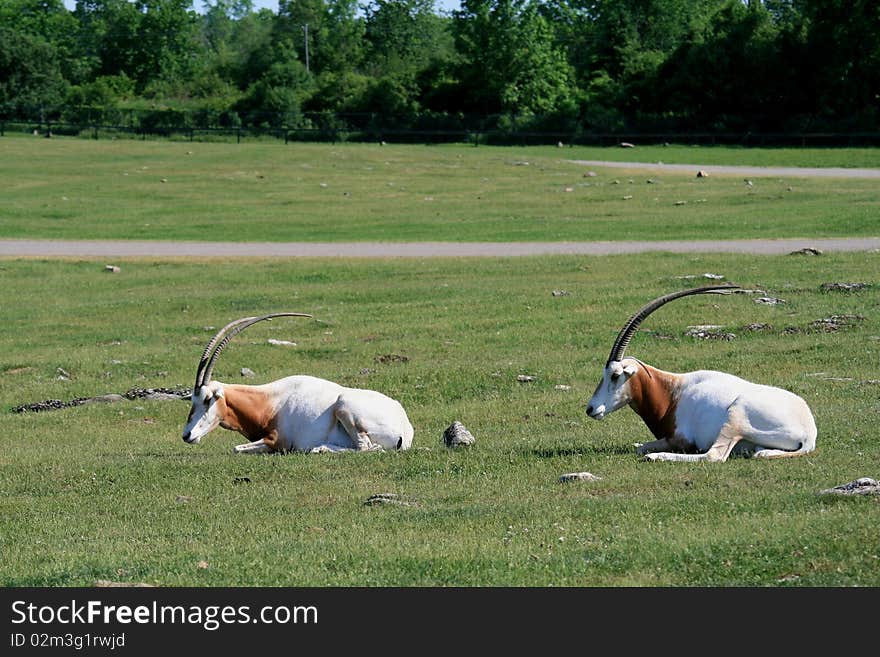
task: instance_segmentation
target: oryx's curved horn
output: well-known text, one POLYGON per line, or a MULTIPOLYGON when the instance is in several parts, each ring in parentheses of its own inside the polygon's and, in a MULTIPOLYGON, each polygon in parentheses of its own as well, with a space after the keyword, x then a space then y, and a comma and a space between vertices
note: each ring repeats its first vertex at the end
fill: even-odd
POLYGON ((217 344, 225 334, 229 330, 235 326, 249 320, 255 319, 255 317, 246 317, 231 322, 218 331, 212 339, 208 343, 201 357, 196 373, 195 388, 199 388, 207 382, 204 380, 203 373, 213 351, 217 344))
POLYGON ((629 318, 620 331, 613 345, 606 365, 621 360, 632 337, 645 318, 662 306, 676 299, 697 294, 727 294, 741 287, 730 284, 708 286, 679 291, 659 297, 650 302, 629 318))
POLYGON ((313 315, 302 313, 283 312, 270 314, 258 317, 245 317, 232 322, 219 331, 208 344, 200 362, 196 377, 196 388, 204 385, 210 381, 214 365, 220 353, 234 336, 253 324, 262 321, 284 316, 305 317, 309 318, 313 315))

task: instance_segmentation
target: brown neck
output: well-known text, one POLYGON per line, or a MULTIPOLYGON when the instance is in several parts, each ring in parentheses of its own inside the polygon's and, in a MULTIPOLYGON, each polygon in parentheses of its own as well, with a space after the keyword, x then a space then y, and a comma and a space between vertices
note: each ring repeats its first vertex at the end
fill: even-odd
POLYGON ((261 439, 272 433, 275 428, 275 415, 269 399, 264 393, 251 386, 230 384, 224 386, 224 407, 220 424, 224 428, 237 431, 253 441, 261 439))
POLYGON ((644 364, 640 364, 638 371, 629 381, 631 401, 630 406, 642 419, 654 436, 659 439, 665 438, 669 439, 674 438, 676 432, 675 413, 678 397, 679 375, 662 371, 644 364))

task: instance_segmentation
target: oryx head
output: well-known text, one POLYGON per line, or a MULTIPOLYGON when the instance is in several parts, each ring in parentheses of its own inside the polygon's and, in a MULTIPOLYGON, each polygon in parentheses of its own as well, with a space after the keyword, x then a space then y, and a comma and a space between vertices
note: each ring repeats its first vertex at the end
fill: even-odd
POLYGON ((688 289, 669 294, 655 299, 646 305, 628 319, 616 338, 604 368, 603 374, 586 408, 586 412, 590 417, 600 420, 614 411, 629 403, 631 399, 629 381, 637 372, 642 363, 634 358, 624 358, 625 351, 630 341, 642 322, 653 312, 670 301, 683 297, 698 294, 726 294, 740 287, 729 284, 688 289))
POLYGON ((313 317, 309 314, 285 312, 271 314, 259 317, 247 317, 236 320, 226 325, 210 340, 203 353, 198 366, 191 399, 191 408, 182 435, 184 441, 188 443, 199 443, 202 437, 218 426, 225 414, 224 385, 211 379, 213 369, 219 354, 234 336, 253 324, 262 321, 282 316, 313 317))

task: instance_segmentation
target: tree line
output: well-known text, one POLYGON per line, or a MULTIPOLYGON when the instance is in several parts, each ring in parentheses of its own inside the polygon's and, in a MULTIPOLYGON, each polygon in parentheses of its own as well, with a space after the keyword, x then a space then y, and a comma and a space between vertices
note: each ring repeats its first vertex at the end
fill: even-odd
POLYGON ((280 0, 277 12, 254 9, 251 0, 207 0, 197 13, 189 0, 79 0, 71 11, 59 0, 0 0, 0 119, 51 116, 75 122, 112 122, 161 110, 162 121, 188 121, 203 125, 273 127, 380 117, 399 125, 439 127, 466 117, 493 117, 493 126, 536 130, 774 132, 872 132, 880 127, 880 2, 867 0, 463 0, 458 11, 440 12, 432 0, 280 0))

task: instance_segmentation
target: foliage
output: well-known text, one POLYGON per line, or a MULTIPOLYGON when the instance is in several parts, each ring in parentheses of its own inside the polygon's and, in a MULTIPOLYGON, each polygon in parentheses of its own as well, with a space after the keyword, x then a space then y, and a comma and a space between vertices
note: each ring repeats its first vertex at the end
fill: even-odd
MULTIPOLYGON (((30 120, 38 120, 40 108, 72 88, 67 104, 106 101, 111 114, 116 102, 182 106, 196 99, 214 112, 239 112, 245 125, 280 125, 298 111, 383 113, 383 122, 406 131, 417 113, 509 117, 509 124, 575 126, 573 132, 670 131, 713 131, 718 132, 877 131, 880 127, 880 8, 869 0, 765 0, 463 0, 459 10, 440 14, 434 0, 281 0, 277 13, 254 10, 252 0, 210 0, 198 14, 189 0, 80 0, 71 12, 58 0, 8 0, 0 5, 0 29, 11 35, 1 46, 6 67, 0 77, 6 96, 5 107, 30 120), (135 98, 102 94, 99 79, 131 79, 135 98), (292 73, 296 61, 306 74, 292 73)), ((65 116, 80 116, 78 109, 68 109, 65 116)))
POLYGON ((6 27, 0 27, 0 114, 12 117, 26 109, 38 108, 44 117, 46 111, 51 111, 60 106, 64 98, 67 84, 62 75, 56 49, 51 44, 41 37, 15 31, 6 27))

